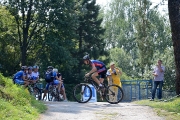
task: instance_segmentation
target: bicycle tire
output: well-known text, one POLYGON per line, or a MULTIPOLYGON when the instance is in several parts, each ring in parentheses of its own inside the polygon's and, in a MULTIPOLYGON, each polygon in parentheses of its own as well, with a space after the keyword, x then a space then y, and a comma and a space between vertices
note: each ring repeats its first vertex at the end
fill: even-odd
POLYGON ((87 103, 92 97, 92 92, 91 87, 86 84, 81 83, 81 84, 76 85, 73 90, 73 96, 75 100, 79 103, 87 103))
POLYGON ((40 100, 41 98, 41 93, 39 88, 35 87, 30 87, 32 88, 28 88, 30 95, 34 96, 36 100, 40 100), (32 90, 31 91, 31 89, 32 89, 32 90))
POLYGON ((54 97, 53 91, 53 87, 54 86, 50 85, 48 91, 48 100, 51 101, 52 101, 54 97))
POLYGON ((106 88, 104 93, 104 97, 107 102, 111 104, 118 104, 121 100, 122 102, 123 96, 124 98, 124 93, 121 87, 117 85, 113 85, 115 84, 107 86, 107 88, 106 88))

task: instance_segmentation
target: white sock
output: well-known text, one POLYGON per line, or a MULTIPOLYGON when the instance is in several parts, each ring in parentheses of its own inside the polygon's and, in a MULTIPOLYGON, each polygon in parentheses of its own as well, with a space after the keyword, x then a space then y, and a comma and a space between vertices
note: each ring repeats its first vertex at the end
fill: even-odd
POLYGON ((99 84, 99 86, 102 86, 102 84, 99 84))

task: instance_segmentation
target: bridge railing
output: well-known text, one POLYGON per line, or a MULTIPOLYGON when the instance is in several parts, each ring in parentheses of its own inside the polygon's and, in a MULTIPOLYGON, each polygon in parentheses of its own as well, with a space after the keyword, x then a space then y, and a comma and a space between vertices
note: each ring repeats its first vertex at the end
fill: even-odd
POLYGON ((124 96, 123 101, 131 101, 135 100, 148 99, 151 97, 152 84, 152 80, 121 80, 122 84, 122 87, 124 92, 124 96))

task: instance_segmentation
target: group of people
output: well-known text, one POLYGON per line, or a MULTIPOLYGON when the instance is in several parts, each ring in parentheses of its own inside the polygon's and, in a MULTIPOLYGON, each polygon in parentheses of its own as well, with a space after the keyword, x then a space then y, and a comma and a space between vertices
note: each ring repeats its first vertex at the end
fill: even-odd
MULTIPOLYGON (((35 84, 39 79, 39 67, 35 65, 35 66, 31 67, 33 66, 26 67, 28 66, 22 66, 20 71, 19 71, 15 74, 14 74, 13 78, 13 82, 16 84, 20 85, 24 85, 25 89, 29 84, 35 84)), ((65 101, 67 101, 66 93, 65 92, 65 88, 63 82, 61 73, 58 72, 58 69, 51 67, 53 66, 48 66, 47 71, 48 73, 48 71, 52 71, 53 73, 53 81, 49 83, 46 83, 46 86, 44 92, 43 99, 42 99, 43 101, 48 91, 49 87, 49 85, 56 85, 58 86, 58 90, 61 96, 62 93, 64 100, 65 101)))
MULTIPOLYGON (((84 64, 89 65, 93 68, 84 76, 89 76, 90 74, 92 78, 99 86, 99 88, 102 88, 104 86, 102 85, 105 77, 109 78, 108 79, 108 84, 115 84, 120 86, 121 88, 122 86, 120 79, 120 75, 122 75, 122 74, 121 70, 115 67, 115 63, 114 62, 110 63, 110 69, 107 70, 106 65, 102 62, 98 60, 90 60, 89 55, 85 55, 83 58, 84 62, 84 64), (99 76, 99 81, 97 77, 97 76, 99 76)), ((153 83, 152 96, 150 100, 150 101, 154 101, 156 91, 158 86, 159 86, 158 97, 158 99, 162 100, 162 89, 164 80, 164 76, 165 68, 162 64, 162 60, 158 60, 157 64, 154 69, 153 71, 154 79, 153 83)))
MULTIPOLYGON (((89 57, 89 55, 85 55, 83 58, 84 64, 91 66, 92 68, 89 72, 84 75, 87 76, 91 75, 92 79, 98 84, 100 89, 103 88, 103 82, 105 77, 109 78, 108 79, 108 84, 115 84, 120 86, 121 88, 122 86, 120 79, 120 75, 122 75, 122 74, 121 70, 116 67, 115 68, 115 63, 113 62, 110 63, 110 67, 111 68, 107 69, 105 64, 102 62, 98 60, 91 60, 89 57), (96 77, 99 76, 99 79, 96 77)), ((35 65, 35 66, 32 67, 22 66, 21 70, 14 75, 13 80, 15 84, 24 85, 26 88, 28 84, 32 83, 36 83, 39 79, 39 73, 38 71, 39 67, 35 65)), ((158 99, 161 99, 162 97, 162 89, 164 78, 165 67, 162 64, 162 60, 158 60, 158 62, 153 72, 154 78, 152 93, 152 98, 149 100, 153 101, 154 100, 157 87, 159 86, 159 90, 158 99)), ((53 74, 53 81, 47 83, 45 88, 43 98, 42 97, 43 101, 48 91, 50 85, 56 85, 58 86, 58 90, 63 96, 65 101, 67 101, 66 95, 61 73, 58 72, 58 69, 51 67, 53 66, 48 66, 47 68, 47 72, 52 72, 53 74)))
POLYGON ((29 85, 31 83, 36 83, 39 79, 39 73, 38 71, 39 67, 35 65, 36 66, 31 67, 33 66, 26 67, 28 66, 22 66, 20 71, 19 71, 13 76, 13 80, 15 84, 22 85, 24 85, 24 87, 28 87, 26 86, 29 85))

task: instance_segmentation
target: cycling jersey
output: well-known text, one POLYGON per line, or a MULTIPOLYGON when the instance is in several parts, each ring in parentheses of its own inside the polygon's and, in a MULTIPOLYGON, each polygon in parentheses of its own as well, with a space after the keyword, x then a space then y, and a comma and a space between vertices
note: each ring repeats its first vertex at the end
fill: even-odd
POLYGON ((24 83, 23 76, 26 76, 26 73, 25 72, 21 70, 22 71, 18 71, 14 76, 13 79, 14 83, 21 85, 25 84, 24 83))
POLYGON ((106 76, 106 74, 107 70, 105 64, 103 62, 96 60, 89 60, 91 61, 90 65, 92 66, 94 64, 97 69, 97 72, 100 76, 100 78, 105 78, 106 76))
POLYGON ((106 66, 105 65, 103 62, 96 60, 89 60, 92 62, 90 63, 92 67, 93 63, 97 69, 98 70, 106 66))
POLYGON ((37 80, 39 77, 39 72, 34 72, 33 70, 32 75, 33 80, 37 80))
POLYGON ((20 70, 22 71, 19 71, 14 75, 13 79, 21 79, 22 81, 22 77, 26 75, 24 72, 25 71, 20 70))

